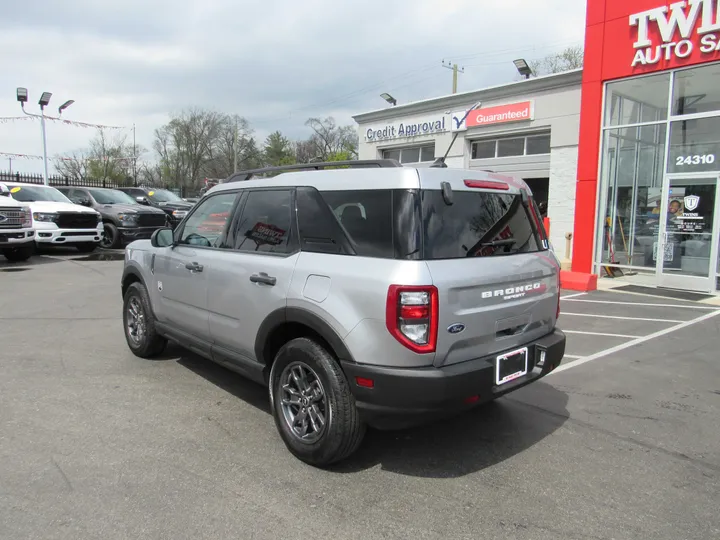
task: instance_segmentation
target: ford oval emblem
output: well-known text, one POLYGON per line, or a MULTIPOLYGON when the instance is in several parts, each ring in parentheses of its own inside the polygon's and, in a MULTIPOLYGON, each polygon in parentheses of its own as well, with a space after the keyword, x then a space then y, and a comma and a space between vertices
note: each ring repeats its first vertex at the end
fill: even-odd
POLYGON ((451 325, 447 328, 448 333, 455 334, 461 333, 465 329, 465 325, 460 323, 456 323, 451 325))

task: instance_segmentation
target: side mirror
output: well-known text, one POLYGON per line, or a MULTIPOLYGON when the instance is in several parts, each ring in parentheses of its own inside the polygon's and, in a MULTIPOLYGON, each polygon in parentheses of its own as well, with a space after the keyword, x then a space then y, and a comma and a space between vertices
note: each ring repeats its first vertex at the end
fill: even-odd
POLYGON ((161 228, 154 231, 151 237, 151 245, 156 248, 169 247, 174 245, 174 241, 173 230, 170 228, 161 228))
POLYGON ((140 204, 142 204, 147 205, 148 203, 147 198, 143 196, 138 196, 137 198, 136 196, 136 201, 140 204))
POLYGON ((84 198, 79 200, 79 204, 83 205, 84 206, 91 206, 91 202, 90 199, 86 198, 84 198))

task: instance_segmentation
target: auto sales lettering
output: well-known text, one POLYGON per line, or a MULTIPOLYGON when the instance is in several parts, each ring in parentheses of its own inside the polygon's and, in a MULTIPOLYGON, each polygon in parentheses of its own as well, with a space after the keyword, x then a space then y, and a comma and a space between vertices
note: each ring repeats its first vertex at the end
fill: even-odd
POLYGON ((636 67, 656 64, 664 61, 673 64, 699 53, 703 61, 711 60, 715 56, 720 56, 720 0, 684 0, 631 15, 629 19, 630 27, 637 27, 637 37, 633 45, 635 51, 631 66, 636 67))
POLYGON ((397 125, 390 124, 379 128, 368 128, 366 132, 366 139, 369 141, 374 141, 397 138, 406 138, 440 132, 446 131, 446 120, 444 116, 438 119, 431 119, 427 121, 412 123, 401 123, 397 125))

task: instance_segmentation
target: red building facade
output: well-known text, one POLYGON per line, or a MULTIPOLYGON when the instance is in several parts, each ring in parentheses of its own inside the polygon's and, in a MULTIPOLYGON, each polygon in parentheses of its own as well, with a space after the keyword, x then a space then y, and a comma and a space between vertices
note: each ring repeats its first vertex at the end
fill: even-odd
POLYGON ((716 290, 719 207, 717 184, 720 165, 720 0, 588 0, 586 30, 572 264, 573 273, 602 275, 606 268, 628 268, 657 278, 657 285, 693 290, 716 290), (675 210, 675 202, 686 201, 679 223, 657 218, 675 210))

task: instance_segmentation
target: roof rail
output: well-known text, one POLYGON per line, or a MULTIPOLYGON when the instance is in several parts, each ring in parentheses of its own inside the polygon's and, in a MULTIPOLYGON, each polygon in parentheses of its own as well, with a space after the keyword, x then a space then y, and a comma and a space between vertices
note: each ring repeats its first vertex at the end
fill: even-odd
POLYGON ((354 168, 373 168, 371 167, 385 168, 402 167, 402 164, 396 160, 390 159, 379 159, 377 160, 356 160, 325 162, 316 162, 268 167, 237 172, 233 174, 221 183, 225 183, 249 180, 258 175, 277 172, 286 172, 308 170, 321 170, 327 168, 343 167, 354 168))

